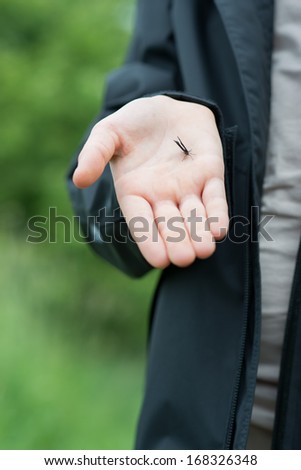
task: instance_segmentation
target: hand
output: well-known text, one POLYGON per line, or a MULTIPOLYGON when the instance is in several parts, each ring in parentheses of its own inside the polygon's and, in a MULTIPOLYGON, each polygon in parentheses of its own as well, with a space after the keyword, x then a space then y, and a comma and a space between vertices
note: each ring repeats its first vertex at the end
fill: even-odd
POLYGON ((224 169, 222 147, 214 116, 211 110, 202 105, 180 101, 164 96, 156 96, 132 101, 115 113, 97 123, 93 129, 79 156, 78 166, 73 175, 73 182, 81 189, 92 184, 101 176, 106 164, 110 162, 117 196, 122 212, 134 238, 146 260, 155 267, 164 268, 170 263, 183 267, 192 263, 197 258, 208 258, 215 250, 215 241, 223 238, 227 232, 229 220, 224 183, 224 169), (179 137, 191 154, 186 155, 175 142, 179 137), (130 221, 138 221, 137 217, 144 221, 145 233, 141 234, 141 223, 134 224, 130 221))

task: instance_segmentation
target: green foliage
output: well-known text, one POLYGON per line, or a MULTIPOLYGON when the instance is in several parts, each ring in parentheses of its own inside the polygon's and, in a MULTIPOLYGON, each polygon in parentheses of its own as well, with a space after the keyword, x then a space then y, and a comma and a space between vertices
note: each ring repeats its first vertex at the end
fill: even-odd
POLYGON ((0 0, 0 82, 1 136, 0 159, 1 182, 0 205, 0 241, 1 247, 0 282, 2 292, 0 300, 0 370, 1 380, 0 403, 0 448, 36 449, 41 448, 129 448, 133 442, 133 433, 141 395, 147 326, 147 313, 157 276, 155 272, 139 282, 130 280, 90 253, 83 244, 64 244, 61 231, 58 243, 26 244, 26 221, 34 214, 48 214, 49 207, 56 207, 59 214, 72 215, 65 185, 65 176, 69 162, 90 122, 98 112, 106 74, 121 64, 129 39, 134 9, 134 0, 51 0, 0 0))
MULTIPOLYGON (((63 275, 70 276, 70 286, 59 273, 60 265, 55 258, 51 263, 45 253, 38 257, 34 250, 25 248, 17 241, 2 237, 0 242, 6 246, 2 261, 7 269, 0 271, 0 281, 2 289, 0 325, 1 336, 0 347, 0 370, 1 382, 0 405, 1 414, 0 427, 0 448, 26 449, 119 448, 128 448, 132 446, 134 425, 137 415, 141 391, 142 368, 141 353, 135 358, 118 352, 108 351, 104 339, 105 322, 101 318, 109 315, 108 306, 98 308, 99 320, 86 319, 86 313, 91 316, 93 307, 80 312, 75 305, 79 280, 75 274, 71 275, 71 269, 63 270, 63 275), (74 319, 70 316, 73 307, 74 319)), ((87 303, 90 294, 86 292, 87 303)))
POLYGON ((78 0, 60 1, 32 0, 25 2, 18 0, 0 0, 0 62, 1 66, 0 79, 0 106, 2 115, 0 160, 1 172, 6 177, 2 180, 1 201, 16 200, 26 214, 43 212, 50 201, 54 205, 59 201, 66 210, 65 193, 62 183, 68 161, 76 149, 85 129, 98 111, 102 89, 107 72, 121 63, 129 37, 128 28, 122 22, 131 13, 130 6, 134 3, 124 0, 90 0, 83 2, 78 0))

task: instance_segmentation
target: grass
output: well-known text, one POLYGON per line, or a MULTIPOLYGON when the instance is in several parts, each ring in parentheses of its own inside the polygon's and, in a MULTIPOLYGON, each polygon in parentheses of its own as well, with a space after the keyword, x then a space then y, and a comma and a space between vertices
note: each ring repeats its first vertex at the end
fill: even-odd
POLYGON ((26 244, 26 221, 34 214, 48 214, 49 207, 56 207, 60 215, 72 216, 65 184, 65 176, 69 162, 87 127, 99 110, 106 74, 122 63, 133 22, 134 0, 71 0, 46 2, 42 0, 0 0, 1 7, 0 24, 0 84, 1 88, 0 105, 3 117, 1 130, 0 169, 2 177, 0 199, 0 375, 0 449, 128 449, 133 445, 134 431, 142 394, 148 310, 158 273, 153 272, 144 279, 136 281, 130 280, 88 252, 88 248, 78 244, 63 244, 61 233, 56 244, 26 244))
POLYGON ((132 447, 143 386, 145 341, 147 326, 147 312, 157 273, 152 274, 143 280, 132 281, 88 253, 86 247, 51 245, 29 245, 20 238, 1 233, 0 244, 4 248, 1 258, 0 281, 2 291, 0 303, 0 369, 1 381, 0 404, 1 413, 0 430, 0 448, 5 449, 126 449, 132 447))

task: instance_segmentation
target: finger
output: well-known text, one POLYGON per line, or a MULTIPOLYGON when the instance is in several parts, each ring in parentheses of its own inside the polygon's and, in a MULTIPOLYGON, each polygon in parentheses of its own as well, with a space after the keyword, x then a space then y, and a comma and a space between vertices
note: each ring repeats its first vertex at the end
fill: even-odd
POLYGON ((129 195, 124 197, 119 201, 121 210, 127 223, 132 236, 136 242, 144 258, 153 266, 157 268, 164 268, 169 265, 169 260, 164 242, 158 230, 154 217, 153 211, 151 206, 144 198, 134 195, 129 195))
POLYGON ((222 178, 210 178, 205 185, 202 195, 202 201, 205 207, 210 228, 211 231, 216 240, 220 240, 225 237, 228 230, 229 223, 228 208, 226 197, 224 181, 222 178))
POLYGON ((180 205, 180 211, 185 221, 185 224, 189 233, 191 241, 197 257, 202 259, 207 258, 213 254, 215 250, 215 241, 210 229, 205 208, 201 201, 197 195, 191 195, 184 197, 180 205))
POLYGON ((155 205, 154 212, 159 231, 164 241, 169 259, 172 263, 180 267, 188 266, 195 260, 195 252, 193 247, 182 216, 175 204, 171 201, 161 201, 155 205))
POLYGON ((80 188, 88 187, 96 181, 100 177, 103 172, 105 167, 108 162, 118 150, 119 146, 119 138, 110 125, 104 120, 97 123, 92 130, 88 139, 78 157, 78 165, 73 175, 73 181, 76 186, 80 188))

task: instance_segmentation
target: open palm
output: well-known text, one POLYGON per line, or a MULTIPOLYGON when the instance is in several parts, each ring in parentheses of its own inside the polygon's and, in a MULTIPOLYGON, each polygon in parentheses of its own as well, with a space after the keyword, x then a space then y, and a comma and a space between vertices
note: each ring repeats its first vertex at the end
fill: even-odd
POLYGON ((165 267, 171 262, 179 266, 186 266, 192 263, 196 257, 205 258, 211 255, 215 249, 215 240, 222 238, 226 233, 228 225, 228 212, 224 184, 224 168, 221 144, 213 113, 206 107, 196 104, 179 101, 163 96, 157 96, 133 101, 115 113, 99 122, 93 129, 79 157, 78 166, 73 177, 74 183, 79 187, 87 187, 96 181, 101 175, 106 164, 110 161, 117 198, 132 235, 146 260, 155 267, 165 267), (175 141, 184 144, 183 151, 175 141))

